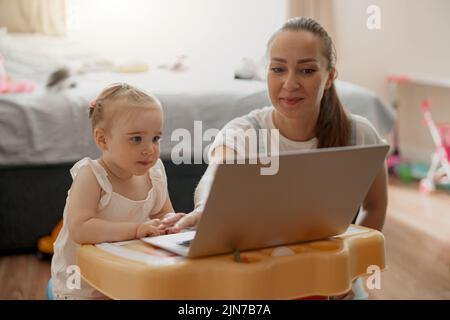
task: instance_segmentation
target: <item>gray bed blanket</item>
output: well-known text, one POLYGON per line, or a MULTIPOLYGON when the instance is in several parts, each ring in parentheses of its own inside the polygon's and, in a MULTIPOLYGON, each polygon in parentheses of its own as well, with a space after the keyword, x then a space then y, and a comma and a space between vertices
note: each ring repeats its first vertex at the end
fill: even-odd
MULTIPOLYGON (((97 157, 99 153, 91 137, 91 130, 87 110, 88 102, 94 98, 104 86, 114 82, 127 82, 149 91, 156 95, 163 105, 165 114, 163 139, 161 143, 161 157, 168 159, 174 146, 180 142, 171 140, 172 131, 182 127, 193 133, 194 121, 202 121, 203 132, 210 128, 221 129, 227 122, 252 110, 270 105, 265 83, 260 81, 232 79, 232 74, 216 74, 212 76, 205 73, 191 71, 179 73, 163 70, 152 70, 148 72, 136 74, 122 74, 110 72, 99 72, 77 75, 69 80, 76 84, 76 88, 68 88, 58 92, 49 92, 41 84, 34 93, 26 94, 0 94, 0 165, 52 164, 74 162, 86 156, 97 157)), ((336 81, 337 91, 346 108, 352 113, 363 116, 370 120, 382 135, 388 134, 392 129, 395 117, 393 109, 384 103, 372 92, 364 88, 342 81, 336 81)), ((193 153, 201 153, 202 149, 196 149, 193 153)), ((203 147, 210 143, 205 141, 203 147)))

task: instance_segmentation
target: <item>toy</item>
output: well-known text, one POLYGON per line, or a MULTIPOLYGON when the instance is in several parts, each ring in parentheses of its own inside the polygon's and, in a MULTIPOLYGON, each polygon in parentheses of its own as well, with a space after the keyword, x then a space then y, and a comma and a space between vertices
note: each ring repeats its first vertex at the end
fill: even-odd
MULTIPOLYGON (((394 161, 395 160, 397 161, 391 170, 401 181, 406 182, 410 182, 414 180, 414 177, 412 171, 412 164, 409 163, 399 157, 394 155, 394 161), (396 156, 398 158, 396 159, 395 158, 396 156)), ((388 160, 388 167, 389 165, 389 158, 388 160)))
POLYGON ((179 55, 173 63, 167 64, 169 63, 165 63, 158 65, 159 70, 160 69, 167 69, 171 71, 180 72, 181 72, 185 71, 189 69, 188 58, 188 56, 184 55, 179 55))
POLYGON ((19 93, 32 92, 35 88, 34 82, 28 81, 23 81, 17 82, 12 79, 6 72, 4 65, 4 57, 0 53, 0 94, 5 93, 19 93))
POLYGON ((381 232, 360 226, 352 225, 345 233, 331 238, 288 245, 281 247, 271 247, 240 252, 240 261, 236 261, 234 254, 227 254, 191 259, 172 254, 139 240, 91 245, 82 245, 77 252, 77 262, 83 280, 112 299, 175 299, 179 300, 212 299, 262 300, 269 299, 302 299, 307 297, 317 299, 344 294, 349 290, 352 282, 356 277, 369 276, 367 283, 373 289, 377 287, 376 279, 386 267, 385 250, 385 239, 381 232))
POLYGON ((437 183, 446 184, 450 184, 450 166, 449 162, 450 154, 450 124, 446 124, 438 126, 435 124, 430 111, 430 99, 425 99, 422 104, 422 110, 424 114, 425 120, 437 149, 431 155, 431 165, 426 177, 420 181, 420 191, 426 193, 434 191, 437 183))
POLYGON ((42 237, 38 241, 37 248, 38 246, 38 256, 41 258, 46 259, 50 259, 53 254, 53 243, 55 242, 58 235, 62 227, 63 223, 62 219, 53 229, 50 235, 42 237))
POLYGON ((234 71, 234 78, 236 79, 259 80, 263 81, 266 77, 265 64, 265 58, 263 57, 257 60, 253 59, 249 57, 243 57, 240 62, 234 71))
POLYGON ((46 293, 46 299, 49 300, 54 300, 52 285, 52 283, 51 278, 50 278, 47 284, 46 293))

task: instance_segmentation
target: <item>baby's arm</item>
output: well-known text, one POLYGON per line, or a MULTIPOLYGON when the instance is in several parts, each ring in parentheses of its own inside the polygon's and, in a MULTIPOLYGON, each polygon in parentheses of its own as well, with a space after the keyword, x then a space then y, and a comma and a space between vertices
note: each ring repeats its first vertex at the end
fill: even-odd
POLYGON ((181 217, 185 216, 185 213, 180 212, 176 213, 171 202, 169 195, 167 195, 167 198, 162 208, 157 214, 152 216, 151 218, 156 220, 150 220, 153 221, 162 221, 158 224, 158 228, 163 234, 168 232, 167 228, 168 229, 173 224, 169 225, 165 222, 167 221, 171 221, 175 218, 177 222, 181 217))
MULTIPOLYGON (((67 219, 69 234, 73 241, 80 244, 90 244, 112 241, 122 241, 136 238, 139 224, 130 222, 114 222, 101 219, 97 217, 97 210, 101 195, 101 189, 90 167, 82 167, 73 182, 70 193, 67 211, 67 219)), ((143 228, 148 229, 152 227, 151 226, 143 228)))
POLYGON ((168 194, 165 202, 161 210, 156 214, 151 217, 153 219, 163 219, 166 215, 170 213, 174 213, 173 205, 172 204, 169 196, 168 194))

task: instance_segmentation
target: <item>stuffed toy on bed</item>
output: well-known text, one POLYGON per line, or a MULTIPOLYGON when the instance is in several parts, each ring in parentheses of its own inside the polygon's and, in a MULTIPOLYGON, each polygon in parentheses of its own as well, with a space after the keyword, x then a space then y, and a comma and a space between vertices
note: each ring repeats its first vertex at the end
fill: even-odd
POLYGON ((249 57, 243 57, 234 71, 234 75, 235 79, 259 80, 264 81, 266 77, 265 72, 265 58, 260 58, 259 60, 255 60, 249 57))
POLYGON ((150 69, 147 63, 140 61, 129 61, 119 64, 114 63, 108 60, 98 59, 100 60, 94 60, 88 63, 83 63, 79 65, 65 66, 60 67, 50 74, 46 85, 47 89, 54 91, 59 91, 76 87, 77 85, 72 76, 92 72, 107 72, 130 73, 139 73, 146 72, 150 69))
POLYGON ((13 93, 30 92, 34 90, 35 86, 34 82, 30 81, 14 81, 7 73, 4 66, 4 57, 0 53, 0 94, 7 93, 13 93))

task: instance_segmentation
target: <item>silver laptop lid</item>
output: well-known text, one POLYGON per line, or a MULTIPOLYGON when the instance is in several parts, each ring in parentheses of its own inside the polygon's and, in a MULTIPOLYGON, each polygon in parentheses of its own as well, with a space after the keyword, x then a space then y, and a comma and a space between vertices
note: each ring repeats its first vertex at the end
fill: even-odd
POLYGON ((223 164, 218 167, 202 218, 198 226, 196 236, 191 245, 188 256, 195 257, 232 252, 236 250, 245 250, 319 239, 336 235, 345 232, 354 217, 375 177, 380 170, 389 149, 389 145, 372 145, 322 149, 298 153, 280 154, 278 174, 273 175, 261 175, 261 164, 223 164))

